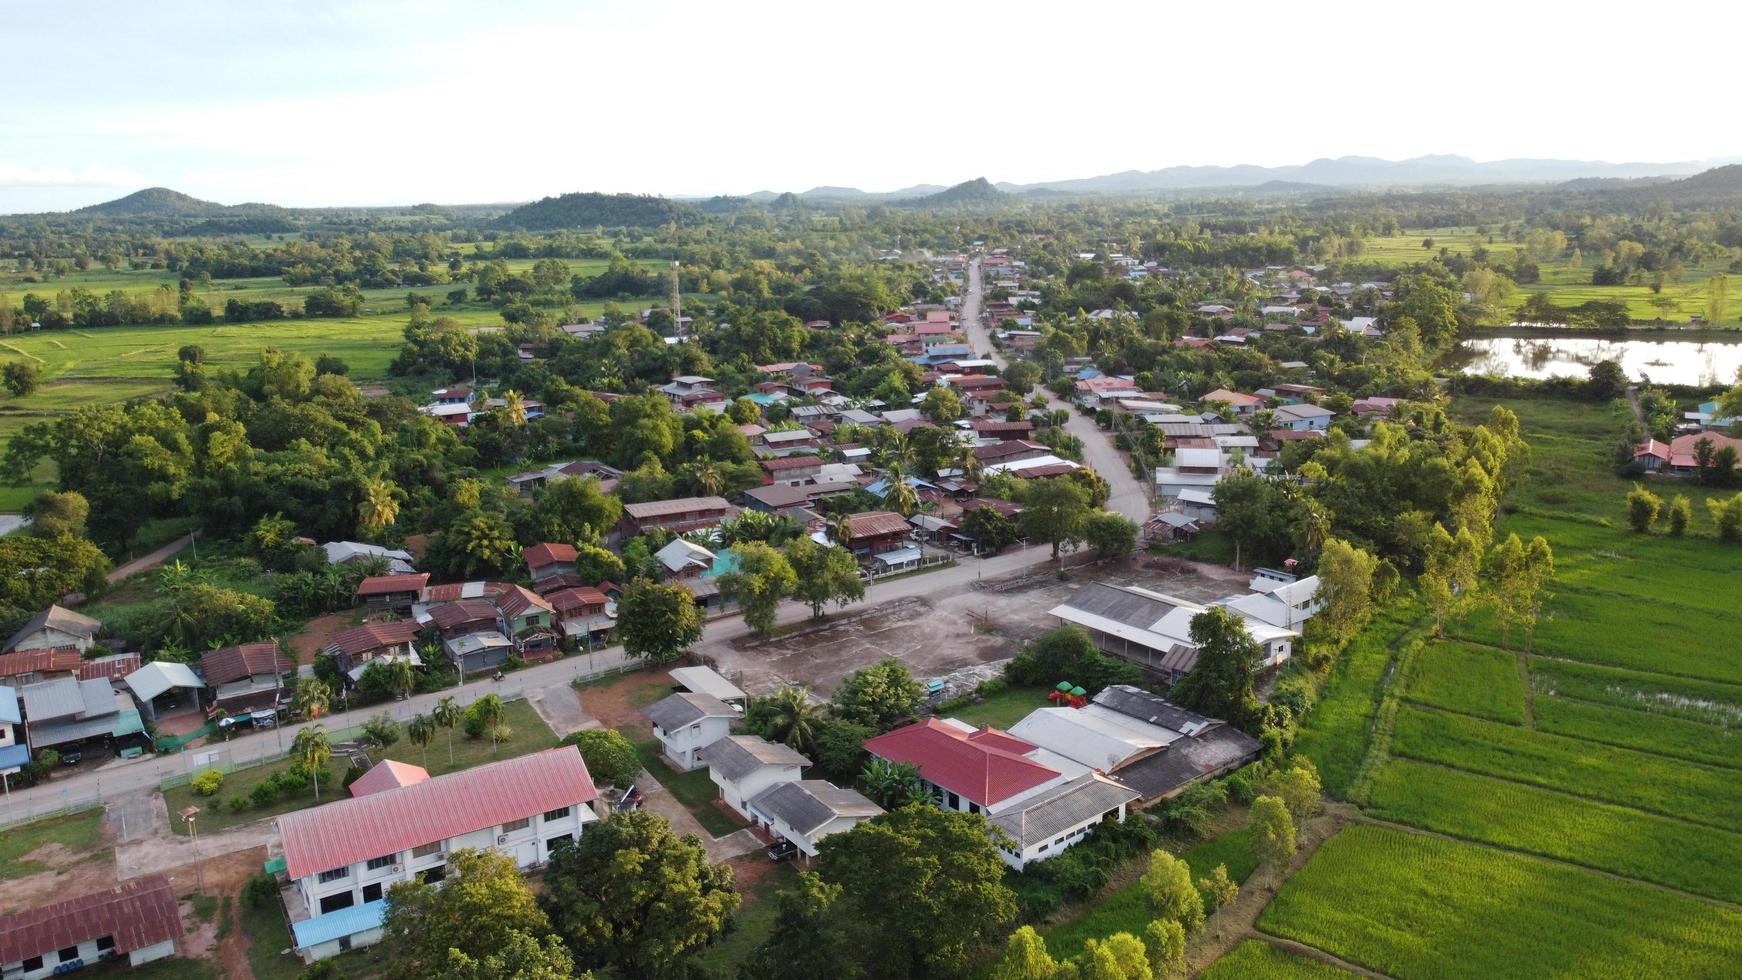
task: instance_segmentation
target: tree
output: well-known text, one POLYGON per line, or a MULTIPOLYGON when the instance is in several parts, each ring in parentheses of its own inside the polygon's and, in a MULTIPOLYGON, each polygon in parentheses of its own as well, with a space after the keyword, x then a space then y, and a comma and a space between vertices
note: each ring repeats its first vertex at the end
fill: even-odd
POLYGON ((975 542, 978 549, 995 553, 1018 540, 1019 532, 1016 523, 992 506, 980 506, 971 511, 962 521, 961 532, 975 542))
POLYGON ((1218 864, 1209 876, 1198 880, 1197 887, 1207 900, 1208 910, 1212 917, 1219 918, 1219 914, 1237 899, 1239 892, 1239 883, 1232 880, 1228 873, 1226 864, 1218 864))
POLYGON ((680 586, 661 584, 639 578, 624 589, 619 602, 618 635, 626 653, 656 665, 674 662, 702 636, 702 618, 691 594, 680 586))
POLYGON ((626 571, 623 561, 615 553, 596 545, 583 543, 576 546, 576 577, 585 585, 597 585, 603 581, 622 582, 626 576, 626 571))
POLYGON ((1183 860, 1160 848, 1152 852, 1149 865, 1141 879, 1141 886, 1157 919, 1178 921, 1187 934, 1195 932, 1202 926, 1204 919, 1203 898, 1192 881, 1190 866, 1183 860))
POLYGON ((409 740, 420 748, 424 767, 427 769, 427 747, 433 740, 437 726, 429 714, 419 713, 413 716, 406 728, 406 733, 409 740))
POLYGON ((1090 938, 1085 941, 1083 955, 1077 960, 1079 976, 1084 980, 1152 980, 1153 976, 1147 951, 1141 940, 1129 933, 1117 932, 1103 939, 1090 938))
POLYGON ((768 939, 754 949, 738 975, 748 980, 808 980, 825 977, 847 980, 861 976, 863 972, 845 947, 842 934, 831 922, 841 891, 840 886, 826 883, 815 872, 801 872, 794 887, 781 891, 776 897, 776 919, 768 939))
POLYGON ((313 786, 315 799, 319 800, 319 785, 332 755, 331 745, 323 725, 313 724, 298 731, 292 746, 292 755, 306 767, 309 772, 313 786))
POLYGON ((1339 644, 1348 642, 1364 627, 1374 612, 1373 584, 1379 565, 1379 558, 1339 538, 1326 538, 1320 552, 1316 568, 1320 583, 1318 596, 1323 606, 1317 621, 1331 639, 1339 644))
POLYGON ((623 503, 616 496, 602 492, 599 481, 591 476, 559 480, 546 486, 539 494, 534 509, 538 532, 544 541, 577 542, 593 546, 621 520, 623 503))
POLYGON ((1251 636, 1242 617, 1223 606, 1213 606, 1191 618, 1190 637, 1199 650, 1196 662, 1190 671, 1174 685, 1170 698, 1183 707, 1212 717, 1226 720, 1237 727, 1248 728, 1257 721, 1259 709, 1252 687, 1254 672, 1264 656, 1263 650, 1251 636))
POLYGON ((1742 492, 1727 500, 1707 498, 1706 505, 1713 519, 1719 541, 1726 543, 1742 542, 1742 492))
POLYGON ((1145 930, 1144 941, 1150 957, 1152 973, 1156 980, 1170 980, 1186 975, 1186 939, 1183 927, 1178 921, 1169 919, 1151 920, 1145 930))
POLYGON ((1009 937, 1004 953, 995 962, 989 974, 990 980, 1053 980, 1059 969, 1059 963, 1050 956, 1044 940, 1032 926, 1024 925, 1009 937))
POLYGON ((306 718, 313 719, 320 717, 327 711, 331 700, 331 690, 325 682, 315 677, 302 677, 298 681, 293 700, 294 707, 306 718))
POLYGON ((1083 540, 1092 547, 1099 558, 1107 559, 1129 555, 1136 549, 1138 527, 1134 522, 1120 514, 1106 511, 1091 512, 1084 522, 1082 532, 1083 540))
POLYGON ((1508 644, 1510 631, 1515 628, 1531 633, 1539 615, 1543 589, 1554 572, 1553 554, 1543 536, 1534 537, 1527 548, 1515 533, 1493 548, 1487 563, 1488 595, 1500 627, 1503 647, 1508 644))
POLYGON ((542 904, 553 926, 582 964, 615 968, 623 976, 668 977, 681 975, 689 958, 723 934, 740 903, 729 866, 710 864, 703 844, 695 835, 675 836, 663 817, 646 811, 634 811, 591 825, 575 844, 555 851, 545 875, 546 891, 542 904))
POLYGON ((799 536, 786 546, 784 553, 796 579, 792 595, 811 606, 813 619, 822 619, 824 605, 832 601, 840 608, 864 598, 865 590, 857 565, 851 554, 841 547, 820 544, 807 536, 799 536))
POLYGON ((1281 485, 1265 477, 1248 472, 1238 472, 1225 477, 1211 490, 1216 509, 1218 530, 1225 531, 1234 540, 1236 548, 1235 567, 1241 567, 1246 553, 1256 552, 1261 560, 1286 554, 1293 541, 1295 502, 1281 485))
POLYGON ((463 714, 454 696, 442 696, 431 711, 432 721, 439 727, 447 730, 447 736, 450 760, 450 766, 454 764, 453 747, 453 731, 459 724, 463 714))
POLYGON ((396 488, 392 482, 381 479, 367 479, 360 486, 360 498, 358 506, 358 530, 366 537, 379 535, 397 519, 400 505, 395 494, 396 488))
POLYGON ((1626 499, 1629 524, 1636 533, 1647 533, 1658 519, 1662 504, 1661 498, 1637 484, 1627 495, 1626 499))
POLYGON ((1628 379, 1624 369, 1617 361, 1607 359, 1597 362, 1588 369, 1588 379, 1584 387, 1585 397, 1593 401, 1608 402, 1620 397, 1625 393, 1628 383, 1628 379))
POLYGON ((1089 495, 1085 490, 1070 481, 1054 478, 1032 481, 1023 493, 1021 523, 1025 536, 1031 541, 1050 544, 1052 560, 1060 561, 1062 545, 1080 542, 1084 523, 1090 514, 1089 495))
POLYGON ((785 684, 770 695, 752 699, 745 713, 745 727, 771 741, 780 742, 803 754, 809 754, 814 747, 814 739, 819 718, 816 706, 811 701, 808 691, 800 687, 785 684))
POLYGON ((1669 526, 1669 534, 1674 537, 1680 537, 1684 535, 1692 517, 1691 505, 1687 497, 1678 493, 1671 501, 1667 514, 1669 526))
POLYGON ((455 519, 444 532, 445 543, 450 555, 450 571, 468 577, 482 573, 506 571, 514 562, 520 552, 513 531, 505 518, 496 513, 474 510, 455 519))
POLYGON ((945 424, 953 422, 962 416, 962 408, 959 397, 953 389, 945 385, 937 385, 930 389, 922 399, 920 407, 923 414, 934 422, 945 424))
POLYGON ((749 542, 736 545, 737 568, 720 577, 722 592, 738 601, 745 622, 757 636, 766 636, 775 625, 780 602, 792 593, 797 585, 797 577, 793 568, 782 553, 763 542, 749 542))
POLYGON ((633 744, 629 739, 614 729, 582 729, 562 739, 561 744, 577 746, 590 774, 599 782, 621 788, 631 786, 639 777, 642 767, 633 744))
POLYGON ((477 719, 484 729, 490 733, 492 741, 492 753, 496 752, 499 727, 506 707, 500 696, 492 693, 479 698, 466 710, 469 716, 477 719))
POLYGON ((1011 363, 1000 372, 1008 390, 1019 396, 1026 396, 1040 379, 1042 373, 1039 366, 1030 361, 1020 360, 1011 363))
POLYGON ((1294 854, 1297 846, 1295 827, 1285 803, 1277 797, 1262 795, 1253 800, 1248 823, 1254 855, 1259 863, 1284 867, 1294 854))
POLYGON ((77 538, 84 536, 91 506, 83 495, 75 491, 58 492, 46 491, 36 497, 29 509, 31 520, 30 533, 43 538, 77 538))
POLYGON ((1712 327, 1722 325, 1726 313, 1728 284, 1727 277, 1718 274, 1708 280, 1706 293, 1705 322, 1712 327))
POLYGON ((1264 784, 1266 792, 1283 800, 1293 818, 1298 821, 1302 821, 1318 812, 1321 806, 1321 785, 1317 771, 1303 758, 1297 757, 1294 765, 1287 769, 1279 769, 1273 772, 1264 784))
POLYGON ((1460 529, 1455 538, 1441 525, 1436 523, 1429 533, 1420 584, 1435 618, 1435 636, 1444 636, 1444 625, 1448 617, 1460 614, 1474 600, 1481 564, 1481 547, 1468 529, 1460 529))
POLYGON ((457 951, 469 960, 483 961, 512 947, 516 934, 530 937, 547 935, 551 924, 509 856, 495 850, 460 849, 450 854, 444 879, 440 886, 417 879, 397 883, 389 889, 383 922, 384 948, 389 964, 389 975, 396 978, 436 978, 448 976, 449 951, 457 951))
POLYGON ((825 838, 820 845, 819 873, 824 881, 842 887, 835 920, 859 960, 874 977, 958 976, 972 957, 998 936, 1017 910, 1014 896, 1004 884, 1005 868, 983 816, 919 805, 904 807, 825 838))
POLYGON ((576 976, 572 957, 560 938, 548 935, 541 941, 526 932, 512 932, 507 935, 505 945, 478 959, 456 948, 448 949, 448 959, 439 976, 456 980, 591 980, 591 972, 576 976))
POLYGON ((905 517, 913 514, 920 507, 917 491, 909 479, 901 465, 892 463, 886 467, 885 476, 886 489, 883 504, 891 510, 905 517))
POLYGON ((838 784, 850 784, 860 773, 867 756, 862 743, 878 734, 876 729, 840 719, 828 718, 817 724, 813 738, 813 757, 816 767, 813 776, 827 779, 838 784))
POLYGON ((401 699, 409 697, 415 689, 417 681, 417 672, 409 657, 396 657, 387 664, 392 690, 401 699))
POLYGON ((925 691, 899 660, 886 659, 878 663, 854 671, 845 677, 833 696, 831 710, 835 717, 883 731, 888 730, 918 712, 925 691))
POLYGON ((885 759, 875 758, 868 761, 859 776, 859 781, 867 796, 886 810, 895 810, 912 803, 928 803, 917 765, 910 763, 898 763, 885 759))
MULTIPOLYGON (((88 540, 66 536, 52 537, 12 534, 0 538, 0 604, 29 611, 44 608, 72 591, 94 596, 105 587, 110 563, 100 549, 88 540)), ((255 604, 264 603, 266 617, 270 618, 272 607, 270 601, 251 596, 255 604)), ((203 639, 204 633, 196 629, 192 635, 203 639)))
POLYGON ((37 364, 31 361, 8 361, 0 370, 0 383, 16 397, 25 397, 37 391, 41 382, 41 371, 37 364))

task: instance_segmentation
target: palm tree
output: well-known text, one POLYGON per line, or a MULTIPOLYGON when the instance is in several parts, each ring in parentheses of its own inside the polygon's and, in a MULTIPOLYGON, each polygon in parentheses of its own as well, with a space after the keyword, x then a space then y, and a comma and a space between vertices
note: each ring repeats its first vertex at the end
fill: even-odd
POLYGON ((835 516, 828 524, 827 535, 838 546, 849 549, 852 536, 852 515, 848 513, 842 513, 835 516))
POLYGON ((314 787, 315 800, 319 799, 319 786, 320 778, 332 756, 332 750, 324 726, 315 724, 304 728, 297 733, 292 748, 292 753, 309 771, 314 787))
POLYGON ((1308 556, 1321 550, 1330 531, 1330 521, 1324 509, 1316 503, 1309 499, 1303 500, 1300 513, 1293 529, 1293 535, 1297 544, 1308 556))
POLYGON ((427 746, 433 739, 437 725, 429 715, 422 713, 414 715, 407 725, 407 735, 410 741, 420 747, 424 766, 427 770, 427 746))
POLYGON ((361 498, 358 505, 358 528, 367 535, 378 534, 396 521, 400 503, 394 495, 395 486, 389 481, 372 477, 361 484, 361 498))
POLYGON ((768 699, 769 735, 799 752, 807 754, 813 750, 818 713, 804 688, 788 685, 780 688, 768 699))
POLYGON ((863 769, 860 780, 870 798, 885 809, 892 810, 923 798, 918 767, 911 763, 898 763, 883 759, 872 759, 863 769))
POLYGON ((724 476, 719 466, 712 461, 696 464, 692 472, 692 479, 696 488, 703 496, 718 496, 724 488, 724 476))
POLYGON ((453 696, 443 696, 432 710, 432 720, 437 726, 447 729, 450 766, 454 764, 453 747, 453 730, 460 723, 462 712, 453 696))
POLYGON ((332 694, 327 684, 318 678, 308 677, 299 680, 293 702, 296 708, 306 717, 310 719, 317 718, 329 708, 332 694))
POLYGON ((486 728, 491 734, 493 755, 497 747, 496 733, 501 721, 504 705, 500 697, 494 694, 488 694, 478 699, 472 706, 470 710, 475 712, 486 728))
POLYGON ((403 697, 409 697, 416 684, 416 672, 408 656, 393 659, 388 665, 393 689, 403 697))
POLYGON ((526 423, 527 417, 522 394, 514 389, 503 390, 502 396, 504 403, 502 410, 503 421, 512 426, 520 426, 526 423))
POLYGON ((910 516, 918 507, 919 503, 917 493, 912 485, 908 483, 903 467, 899 464, 891 464, 886 470, 886 478, 888 485, 885 492, 884 503, 890 509, 904 516, 910 516))

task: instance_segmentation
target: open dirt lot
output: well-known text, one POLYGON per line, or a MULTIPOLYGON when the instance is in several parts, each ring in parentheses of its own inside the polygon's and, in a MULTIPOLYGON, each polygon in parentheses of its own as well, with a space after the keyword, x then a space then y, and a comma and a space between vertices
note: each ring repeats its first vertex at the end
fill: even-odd
POLYGON ((760 693, 786 683, 801 684, 826 697, 851 671, 890 657, 903 662, 917 678, 928 679, 965 667, 1008 659, 1023 644, 1058 625, 1046 612, 1091 580, 1144 588, 1198 602, 1244 592, 1246 577, 1212 565, 1162 570, 1128 562, 1077 569, 1070 580, 1062 582, 1049 570, 1007 580, 985 582, 927 596, 913 596, 835 614, 827 624, 763 642, 746 639, 711 645, 701 652, 717 661, 721 671, 750 693, 760 693))

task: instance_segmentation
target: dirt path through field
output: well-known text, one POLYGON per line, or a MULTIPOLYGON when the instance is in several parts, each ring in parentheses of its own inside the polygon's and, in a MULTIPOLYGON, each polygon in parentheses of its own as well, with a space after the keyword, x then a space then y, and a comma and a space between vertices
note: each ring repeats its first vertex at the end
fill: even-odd
POLYGON ((145 555, 131 561, 110 572, 106 577, 107 582, 112 585, 140 572, 156 567, 191 544, 195 534, 189 533, 145 555))

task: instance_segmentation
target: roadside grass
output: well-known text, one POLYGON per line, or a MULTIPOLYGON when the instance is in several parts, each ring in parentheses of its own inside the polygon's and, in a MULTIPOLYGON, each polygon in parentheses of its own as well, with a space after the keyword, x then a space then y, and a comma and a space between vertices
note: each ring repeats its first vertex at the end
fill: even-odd
POLYGON ((256 908, 243 901, 239 901, 239 912, 242 932, 248 939, 247 959, 255 980, 296 980, 305 968, 299 957, 292 953, 280 952, 293 946, 293 940, 282 908, 274 895, 274 900, 263 907, 256 908))
POLYGON ((1535 656, 1530 658, 1531 684, 1538 696, 1562 697, 1698 722, 1727 729, 1742 727, 1742 685, 1732 685, 1535 656))
POLYGON ((1205 530, 1191 540, 1166 544, 1152 544, 1148 551, 1155 556, 1178 558, 1222 565, 1232 565, 1235 557, 1235 545, 1232 537, 1224 532, 1215 530, 1205 530))
POLYGON ((1742 901, 1742 836, 1633 809, 1584 799, 1496 778, 1394 758, 1378 776, 1367 812, 1379 817, 1468 840, 1558 859, 1731 902, 1742 901))
POLYGON ((103 826, 105 812, 101 807, 68 815, 47 817, 0 831, 0 881, 17 879, 41 872, 51 870, 51 866, 25 856, 47 845, 58 844, 85 860, 108 856, 113 850, 104 845, 103 826))
POLYGON ((694 965, 704 976, 735 977, 755 948, 772 936, 778 914, 777 893, 797 884, 799 868, 789 862, 765 873, 743 893, 744 903, 734 918, 732 930, 694 958, 694 965))
POLYGON ((1395 657, 1393 645, 1412 628, 1410 624, 1419 611, 1414 601, 1399 598, 1344 649, 1319 693, 1318 701, 1304 718, 1293 751, 1312 760, 1319 771, 1324 792, 1333 797, 1345 800, 1366 753, 1381 686, 1395 657))
POLYGON ((984 698, 978 702, 947 713, 951 716, 976 726, 990 726, 1002 729, 1008 728, 1037 708, 1046 707, 1052 705, 1046 698, 1051 689, 1039 687, 1012 687, 984 698))
POLYGON ((1355 823, 1331 838, 1279 892, 1258 920, 1259 929, 1325 950, 1345 960, 1396 977, 1436 980, 1470 977, 1625 976, 1727 977, 1742 954, 1742 912, 1560 864, 1470 844, 1355 823))
POLYGON ((1742 832, 1742 782, 1734 771, 1665 759, 1660 756, 1405 705, 1398 715, 1392 748, 1394 755, 1504 778, 1730 830, 1742 832))
POLYGON ((1261 940, 1244 940, 1199 974, 1200 980, 1343 980, 1353 975, 1334 966, 1293 953, 1261 940))
MULTIPOLYGON (((178 836, 187 834, 186 824, 172 816, 189 805, 201 807, 196 823, 200 833, 205 834, 350 797, 341 783, 349 762, 336 756, 327 767, 330 777, 322 787, 318 802, 312 786, 280 797, 267 807, 249 806, 238 814, 226 804, 234 796, 248 797, 255 785, 292 767, 294 760, 286 759, 227 773, 218 794, 210 797, 197 796, 189 785, 174 786, 162 793, 171 816, 171 828, 178 836)), ((439 730, 426 754, 402 734, 400 740, 386 749, 369 750, 373 763, 390 759, 426 768, 433 777, 550 748, 559 741, 527 701, 517 700, 505 703, 502 722, 512 730, 512 737, 494 748, 489 738, 467 739, 461 731, 453 731, 453 762, 449 761, 446 730, 439 730)), ((361 708, 345 720, 360 725, 369 715, 361 708)))
POLYGON ((1523 724, 1525 693, 1514 654, 1496 648, 1444 641, 1425 643, 1416 657, 1404 698, 1418 703, 1511 724, 1523 724))
POLYGON ((642 767, 691 813, 708 833, 716 837, 732 833, 740 829, 742 825, 735 822, 714 805, 718 797, 718 787, 711 779, 706 767, 682 773, 672 768, 664 759, 658 741, 637 739, 634 743, 642 767))
POLYGON ((211 961, 181 956, 174 956, 135 967, 129 967, 124 957, 112 963, 95 965, 79 971, 81 977, 124 977, 128 980, 221 980, 217 965, 211 961))
POLYGON ((1742 771, 1742 732, 1667 716, 1564 699, 1543 697, 1536 700, 1534 706, 1535 728, 1543 731, 1742 771))

